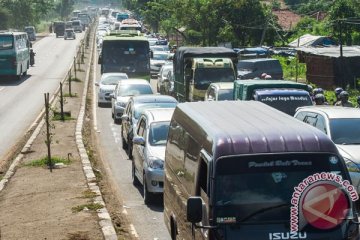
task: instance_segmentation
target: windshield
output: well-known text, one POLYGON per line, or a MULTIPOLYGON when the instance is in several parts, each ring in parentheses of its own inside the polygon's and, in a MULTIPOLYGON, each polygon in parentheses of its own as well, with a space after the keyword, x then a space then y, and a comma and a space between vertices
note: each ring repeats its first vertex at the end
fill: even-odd
POLYGON ((169 127, 170 122, 155 122, 150 125, 149 137, 149 141, 151 146, 158 146, 165 145, 167 140, 168 133, 169 127))
POLYGON ((168 54, 166 53, 154 53, 153 56, 153 60, 167 60, 168 58, 168 54))
POLYGON ((11 36, 1 36, 0 34, 0 50, 12 49, 13 47, 13 37, 11 36))
POLYGON ((135 108, 134 115, 135 119, 139 119, 144 110, 151 108, 175 108, 177 104, 176 102, 155 102, 151 103, 148 103, 140 105, 135 108))
POLYGON ((342 163, 336 156, 325 154, 307 153, 309 154, 290 154, 264 155, 237 157, 219 159, 216 165, 215 194, 215 205, 216 219, 229 217, 243 223, 289 222, 290 218, 290 208, 292 195, 294 191, 294 187, 298 186, 304 179, 315 173, 328 172, 340 175, 344 180, 346 175, 344 174, 342 163))
POLYGON ((360 119, 358 118, 351 118, 347 119, 343 118, 345 119, 331 119, 329 125, 330 123, 330 129, 331 137, 335 144, 360 144, 360 119))
POLYGON ((309 94, 305 95, 290 95, 292 94, 287 95, 267 94, 268 95, 263 94, 265 95, 257 95, 256 99, 254 100, 257 100, 266 104, 278 110, 288 114, 292 116, 294 116, 295 112, 298 107, 306 106, 310 106, 313 105, 310 97, 309 94))
POLYGON ((237 66, 237 70, 239 71, 243 71, 247 70, 248 71, 253 71, 255 70, 254 63, 252 62, 245 62, 239 61, 241 62, 238 62, 237 66))
POLYGON ((218 95, 218 99, 219 101, 226 100, 233 100, 233 89, 221 89, 223 90, 219 90, 218 95))
POLYGON ((117 96, 134 96, 142 94, 153 94, 153 92, 150 86, 149 85, 139 84, 125 84, 120 86, 118 92, 117 96))
POLYGON ((119 75, 115 76, 109 76, 102 80, 101 83, 103 85, 115 85, 120 81, 118 80, 127 79, 129 78, 125 75, 119 75))
POLYGON ((196 69, 194 78, 195 84, 195 88, 202 90, 206 90, 209 86, 211 83, 218 82, 232 82, 235 80, 234 73, 232 68, 200 68, 196 69))
POLYGON ((125 72, 145 72, 150 68, 149 63, 150 59, 149 52, 149 46, 147 41, 104 41, 102 50, 102 54, 103 64, 108 65, 115 65, 119 67, 118 71, 125 72))

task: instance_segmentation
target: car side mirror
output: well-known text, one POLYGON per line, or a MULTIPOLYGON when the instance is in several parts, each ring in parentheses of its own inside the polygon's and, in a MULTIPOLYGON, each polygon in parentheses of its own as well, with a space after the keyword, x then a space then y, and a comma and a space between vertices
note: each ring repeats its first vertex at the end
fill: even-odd
POLYGON ((111 93, 109 96, 114 99, 115 99, 115 97, 114 93, 111 93))
POLYGON ((154 56, 153 51, 150 50, 150 58, 152 59, 154 56))
POLYGON ((99 83, 97 82, 95 82, 95 86, 99 86, 99 83))
POLYGON ((164 77, 163 80, 165 82, 169 82, 169 79, 166 77, 164 77))
POLYGON ((99 55, 98 60, 98 64, 102 64, 102 57, 103 56, 99 55))
POLYGON ((129 121, 129 116, 127 114, 123 114, 121 117, 122 121, 129 121))
POLYGON ((145 146, 145 139, 143 137, 139 136, 135 137, 134 137, 132 141, 133 141, 134 144, 138 145, 145 146))
POLYGON ((199 197, 189 197, 187 201, 187 221, 192 223, 194 224, 199 222, 202 221, 202 199, 199 197))

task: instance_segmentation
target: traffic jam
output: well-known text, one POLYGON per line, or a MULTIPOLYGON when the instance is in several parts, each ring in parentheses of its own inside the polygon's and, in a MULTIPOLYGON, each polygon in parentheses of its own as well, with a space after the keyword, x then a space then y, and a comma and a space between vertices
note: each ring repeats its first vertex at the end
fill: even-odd
POLYGON ((337 86, 331 89, 308 82, 286 79, 282 65, 271 49, 238 49, 221 46, 187 46, 169 40, 162 34, 149 32, 144 23, 128 10, 101 8, 97 24, 96 43, 101 76, 96 83, 97 109, 112 108, 108 117, 121 132, 121 147, 131 161, 131 180, 134 188, 140 188, 144 204, 150 206, 155 203, 163 205, 163 218, 171 239, 354 239, 359 239, 358 221, 360 182, 360 110, 360 97, 352 96, 351 90, 337 86), (261 51, 272 52, 267 57, 243 53, 261 51))

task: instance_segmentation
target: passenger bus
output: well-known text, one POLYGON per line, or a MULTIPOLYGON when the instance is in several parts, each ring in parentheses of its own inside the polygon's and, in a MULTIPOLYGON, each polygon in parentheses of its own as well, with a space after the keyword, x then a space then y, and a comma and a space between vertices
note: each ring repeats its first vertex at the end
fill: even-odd
POLYGON ((150 51, 148 39, 143 36, 138 36, 136 31, 118 31, 112 33, 108 36, 104 37, 102 48, 99 58, 99 64, 101 64, 101 73, 112 72, 123 72, 127 74, 131 78, 140 78, 150 80, 150 51))
POLYGON ((28 40, 28 36, 26 32, 10 32, 4 31, 0 33, 0 76, 14 76, 18 79, 21 79, 21 75, 26 76, 30 65, 30 41, 28 40))

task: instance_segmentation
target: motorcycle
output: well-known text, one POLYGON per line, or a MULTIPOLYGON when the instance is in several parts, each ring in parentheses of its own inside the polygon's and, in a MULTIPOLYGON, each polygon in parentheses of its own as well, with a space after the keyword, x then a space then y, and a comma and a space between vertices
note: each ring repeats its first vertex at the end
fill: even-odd
POLYGON ((36 53, 32 50, 34 49, 30 49, 30 64, 32 67, 35 63, 35 57, 36 53))

